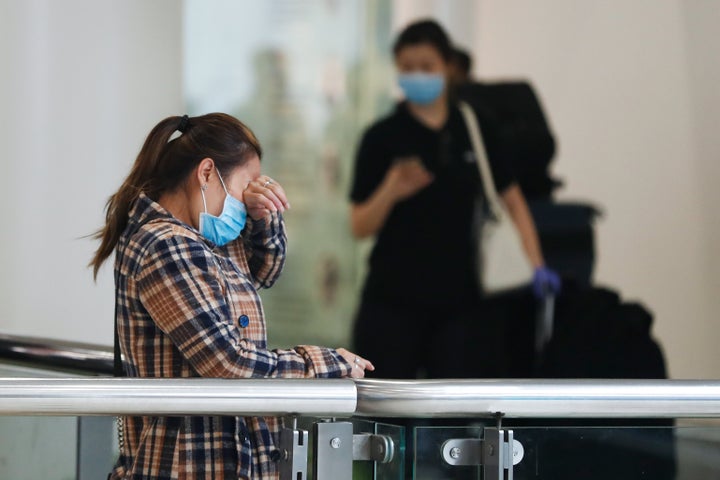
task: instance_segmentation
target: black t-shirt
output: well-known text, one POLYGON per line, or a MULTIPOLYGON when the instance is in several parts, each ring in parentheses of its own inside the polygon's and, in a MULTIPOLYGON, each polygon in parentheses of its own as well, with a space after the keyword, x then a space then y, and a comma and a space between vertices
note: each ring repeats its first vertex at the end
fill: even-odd
MULTIPOLYGON (((376 190, 394 160, 401 157, 418 156, 435 178, 430 185, 413 196, 395 205, 378 235, 370 259, 370 267, 365 294, 391 301, 439 305, 474 299, 477 292, 475 277, 475 251, 472 228, 474 207, 481 190, 479 173, 464 120, 458 108, 452 105, 446 125, 439 130, 433 130, 416 119, 408 110, 405 103, 400 103, 392 114, 371 126, 364 134, 357 155, 350 198, 353 203, 362 203, 376 190)), ((513 178, 494 142, 494 126, 478 111, 478 116, 497 192, 502 193, 513 182, 513 178)))

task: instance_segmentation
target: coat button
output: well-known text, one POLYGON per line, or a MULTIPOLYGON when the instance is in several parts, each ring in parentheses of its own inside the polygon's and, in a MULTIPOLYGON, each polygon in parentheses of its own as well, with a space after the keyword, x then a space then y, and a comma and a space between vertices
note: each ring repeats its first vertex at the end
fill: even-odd
POLYGON ((239 317, 239 323, 240 327, 244 328, 248 326, 249 324, 249 317, 246 315, 244 314, 239 317))

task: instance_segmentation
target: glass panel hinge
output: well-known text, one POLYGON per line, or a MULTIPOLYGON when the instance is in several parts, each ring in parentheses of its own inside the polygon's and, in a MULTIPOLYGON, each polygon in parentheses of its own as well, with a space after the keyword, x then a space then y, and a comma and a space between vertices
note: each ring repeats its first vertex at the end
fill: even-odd
POLYGON ((465 438, 457 439, 450 439, 444 442, 441 448, 442 457, 447 464, 454 466, 482 466, 485 480, 513 480, 513 466, 518 464, 524 456, 524 449, 521 443, 514 439, 513 431, 494 428, 485 428, 482 439, 465 438))

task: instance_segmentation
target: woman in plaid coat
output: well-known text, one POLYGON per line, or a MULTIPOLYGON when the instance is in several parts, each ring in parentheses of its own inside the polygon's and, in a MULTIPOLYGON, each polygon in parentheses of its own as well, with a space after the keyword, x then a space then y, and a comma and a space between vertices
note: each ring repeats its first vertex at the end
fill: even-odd
MULTIPOLYGON (((282 213, 290 207, 281 185, 260 172, 261 147, 252 132, 238 120, 226 114, 212 114, 196 117, 169 117, 160 122, 149 134, 126 181, 107 203, 105 225, 96 236, 102 241, 91 263, 95 273, 114 250, 118 333, 126 377, 296 378, 363 377, 365 369, 375 369, 370 362, 346 350, 303 345, 287 350, 268 350, 265 319, 258 289, 271 287, 282 270, 287 245, 282 213)), ((120 457, 110 479, 180 480, 277 479, 279 418, 207 416, 203 417, 122 417, 120 457)))

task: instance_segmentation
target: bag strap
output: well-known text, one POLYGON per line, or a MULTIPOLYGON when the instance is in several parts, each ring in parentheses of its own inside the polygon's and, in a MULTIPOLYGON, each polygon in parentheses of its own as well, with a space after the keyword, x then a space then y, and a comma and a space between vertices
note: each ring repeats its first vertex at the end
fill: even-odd
POLYGON ((465 102, 459 101, 458 106, 462 114, 467 128, 479 171, 485 195, 491 212, 496 219, 500 219, 503 214, 503 210, 493 179, 484 143, 480 133, 480 129, 475 112, 470 105, 465 102))

